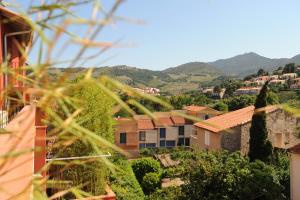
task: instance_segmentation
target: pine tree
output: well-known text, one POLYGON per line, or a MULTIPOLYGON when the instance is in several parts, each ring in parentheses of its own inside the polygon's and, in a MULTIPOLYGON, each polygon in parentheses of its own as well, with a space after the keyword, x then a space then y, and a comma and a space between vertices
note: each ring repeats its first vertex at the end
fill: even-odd
POLYGON ((267 161, 270 159, 272 152, 273 148, 271 143, 268 139, 267 141, 268 134, 266 124, 266 113, 263 109, 267 106, 267 98, 268 82, 266 82, 262 88, 258 96, 257 97, 255 104, 255 111, 252 118, 251 126, 250 130, 249 153, 248 155, 251 161, 258 159, 262 161, 267 161))

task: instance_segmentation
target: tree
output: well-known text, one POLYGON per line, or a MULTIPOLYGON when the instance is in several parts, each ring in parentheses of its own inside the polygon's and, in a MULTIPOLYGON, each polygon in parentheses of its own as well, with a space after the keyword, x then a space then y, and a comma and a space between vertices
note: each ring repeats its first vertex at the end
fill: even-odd
POLYGON ((132 168, 135 175, 140 184, 142 183, 143 179, 146 174, 151 172, 160 173, 161 169, 160 164, 158 161, 154 160, 151 158, 143 158, 139 159, 132 161, 132 168))
POLYGON ((245 76, 243 80, 246 81, 248 81, 252 79, 253 78, 257 77, 257 74, 251 74, 246 76, 245 76))
POLYGON ((153 192, 159 188, 160 188, 161 182, 160 174, 153 172, 151 172, 144 175, 141 185, 145 194, 149 194, 153 192))
POLYGON ((295 63, 289 63, 285 65, 283 69, 283 73, 295 73, 296 71, 295 63))
MULTIPOLYGON (((74 119, 76 122, 80 123, 82 127, 91 131, 100 136, 109 142, 113 143, 113 114, 112 107, 114 103, 112 99, 98 87, 94 80, 85 81, 81 75, 72 81, 74 83, 67 92, 74 102, 69 109, 71 110, 75 108, 81 109, 81 111, 74 119)), ((104 193, 104 186, 107 176, 107 168, 101 161, 96 161, 85 165, 72 165, 69 169, 65 170, 63 175, 65 180, 71 181, 73 186, 83 185, 84 191, 97 195, 104 193)), ((58 157, 86 156, 100 154, 94 148, 81 138, 81 136, 68 139, 76 141, 71 144, 71 145, 64 147, 62 152, 58 151, 58 157)), ((102 151, 108 151, 108 148, 102 147, 102 151)), ((73 198, 72 196, 67 198, 73 198)))
POLYGON ((219 111, 224 111, 224 112, 228 111, 228 105, 222 102, 220 102, 216 103, 213 107, 215 109, 219 111))
POLYGON ((270 90, 267 94, 266 100, 268 105, 274 105, 279 104, 279 98, 277 94, 271 91, 270 90))
POLYGON ((264 76, 268 75, 268 72, 261 68, 261 69, 258 70, 257 75, 258 76, 264 76))
POLYGON ((266 113, 263 109, 267 106, 267 100, 268 82, 266 82, 262 88, 259 94, 256 99, 255 106, 255 111, 253 115, 250 130, 249 152, 248 154, 251 161, 258 160, 256 159, 263 161, 267 161, 270 159, 272 152, 272 146, 271 141, 267 140, 268 134, 266 124, 266 113))
POLYGON ((113 163, 119 170, 114 171, 116 172, 111 172, 109 178, 110 185, 112 189, 116 195, 118 200, 143 200, 144 198, 144 194, 142 189, 134 174, 129 161, 124 157, 123 157, 116 155, 112 158, 113 163))
POLYGON ((241 95, 239 96, 238 96, 231 98, 227 100, 225 100, 225 103, 227 103, 228 107, 229 110, 232 111, 240 109, 246 107, 250 105, 253 105, 255 101, 255 96, 253 95, 241 95))
MULTIPOLYGON (((114 142, 113 125, 114 124, 113 119, 113 115, 112 108, 115 102, 113 102, 111 97, 110 97, 99 87, 92 81, 84 81, 69 90, 70 96, 76 100, 76 107, 82 108, 82 112, 80 114, 77 118, 78 121, 82 121, 82 126, 96 133, 112 143, 114 142)), ((83 77, 79 76, 78 78, 72 82, 79 82, 83 77)))
POLYGON ((226 89, 225 94, 225 95, 229 96, 233 96, 234 92, 243 85, 242 81, 238 79, 230 79, 228 80, 224 80, 222 84, 221 83, 221 88, 225 88, 226 89))
POLYGON ((220 93, 221 91, 221 87, 217 85, 217 86, 214 87, 213 91, 216 93, 220 93))
POLYGON ((274 199, 279 200, 288 199, 285 193, 285 188, 280 183, 280 173, 277 172, 275 167, 258 160, 251 162, 245 157, 238 152, 234 153, 223 151, 221 152, 195 152, 191 161, 187 163, 184 177, 186 184, 182 186, 182 194, 181 199, 194 200, 194 199, 209 200, 214 200, 223 199, 227 200, 236 199, 243 199, 272 200, 274 199))

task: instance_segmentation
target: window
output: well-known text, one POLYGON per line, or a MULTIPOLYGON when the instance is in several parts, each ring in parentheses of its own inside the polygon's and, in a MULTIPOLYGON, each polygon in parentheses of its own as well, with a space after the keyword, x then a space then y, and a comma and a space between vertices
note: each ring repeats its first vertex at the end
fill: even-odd
POLYGON ((139 146, 140 149, 145 148, 145 143, 140 143, 139 146))
POLYGON ((206 114, 204 117, 205 120, 209 119, 209 115, 206 114))
POLYGON ((210 144, 210 133, 207 131, 205 131, 205 145, 209 146, 210 144))
POLYGON ((156 143, 146 143, 146 148, 155 148, 156 147, 156 143))
POLYGON ((120 133, 120 144, 126 144, 126 134, 127 133, 124 132, 120 133))
POLYGON ((174 140, 167 140, 166 142, 166 146, 169 147, 174 147, 176 143, 176 141, 174 140))
POLYGON ((184 140, 185 142, 184 138, 179 138, 178 141, 178 146, 184 146, 184 140))
POLYGON ((144 131, 140 131, 139 134, 139 141, 145 141, 146 136, 146 132, 144 131))
POLYGON ((166 145, 166 141, 165 140, 161 140, 160 143, 160 147, 165 147, 166 145))
POLYGON ((159 129, 160 133, 160 138, 166 138, 166 128, 161 128, 159 129))
POLYGON ((184 136, 185 129, 184 128, 186 127, 182 126, 177 127, 179 128, 179 134, 180 136, 184 136))
POLYGON ((190 146, 190 138, 185 138, 185 146, 190 146))

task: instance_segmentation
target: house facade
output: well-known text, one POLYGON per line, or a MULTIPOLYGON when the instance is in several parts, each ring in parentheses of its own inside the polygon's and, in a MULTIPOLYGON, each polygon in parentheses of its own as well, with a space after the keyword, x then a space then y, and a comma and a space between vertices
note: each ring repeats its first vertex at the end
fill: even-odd
POLYGON ((296 200, 300 199, 300 189, 299 191, 300 185, 300 147, 300 143, 296 145, 289 149, 290 153, 290 180, 291 196, 291 200, 296 200))
POLYGON ((32 198, 33 185, 32 181, 34 177, 39 178, 45 177, 45 171, 42 169, 46 161, 46 127, 42 122, 44 116, 40 109, 35 106, 31 101, 22 77, 26 76, 24 67, 25 61, 25 57, 21 52, 26 52, 31 43, 32 35, 32 31, 30 26, 24 18, 0 5, 0 64, 4 71, 9 73, 0 72, 0 93, 6 95, 1 95, 0 104, 0 123, 2 130, 0 136, 0 156, 10 155, 13 151, 18 156, 8 156, 0 161, 0 182, 1 188, 0 195, 0 199, 28 199, 32 198), (8 97, 13 97, 17 94, 22 94, 23 102, 15 101, 8 97))
MULTIPOLYGON (((241 151, 242 154, 247 154, 249 149, 250 130, 252 117, 254 110, 254 106, 250 106, 245 108, 224 114, 201 122, 195 123, 195 135, 192 137, 191 144, 193 148, 201 149, 216 150, 241 151)), ((268 138, 272 143, 274 147, 286 149, 300 142, 300 140, 295 136, 296 128, 299 124, 297 119, 283 110, 275 106, 268 106, 264 109, 267 115, 267 120, 268 138)))
POLYGON ((116 145, 127 151, 132 152, 136 152, 144 148, 156 148, 161 147, 168 148, 180 146, 190 147, 191 134, 192 136, 194 129, 193 121, 185 118, 183 115, 190 116, 197 119, 203 120, 220 114, 219 112, 210 108, 198 106, 190 106, 184 108, 184 110, 175 111, 167 112, 157 112, 153 113, 155 117, 154 119, 146 115, 136 115, 131 118, 117 118, 117 124, 115 127, 115 141, 116 145))

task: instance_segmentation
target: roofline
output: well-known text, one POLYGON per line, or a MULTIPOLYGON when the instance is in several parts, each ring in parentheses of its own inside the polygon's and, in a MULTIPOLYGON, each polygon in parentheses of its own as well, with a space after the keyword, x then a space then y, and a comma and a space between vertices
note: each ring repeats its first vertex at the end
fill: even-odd
MULTIPOLYGON (((206 121, 206 120, 198 122, 194 123, 193 125, 199 128, 210 131, 214 133, 218 133, 224 131, 237 127, 241 125, 243 125, 252 121, 252 117, 251 119, 236 125, 230 127, 225 129, 222 129, 222 127, 212 125, 214 124, 207 121, 206 123, 205 121, 206 121), (202 123, 205 122, 206 126, 207 125, 212 127, 210 128, 212 129, 203 127, 197 125, 197 123, 202 123), (213 129, 221 129, 217 131, 213 129)), ((268 113, 272 113, 280 109, 279 107, 275 107, 277 108, 273 110, 268 112, 268 113)), ((217 116, 215 117, 218 117, 223 116, 221 115, 217 116)), ((235 111, 231 111, 234 112, 235 112, 235 111)), ((228 113, 224 113, 227 114, 228 114, 228 113)), ((214 118, 209 118, 212 119, 214 118)), ((248 107, 250 107, 249 105, 248 107)), ((246 106, 245 108, 247 108, 246 106)), ((243 107, 242 109, 244 109, 243 107)), ((237 111, 239 110, 235 110, 237 111)), ((228 112, 230 113, 232 112, 228 112)))
POLYGON ((0 13, 4 13, 4 16, 9 17, 13 17, 13 21, 16 21, 30 28, 31 30, 30 26, 31 27, 29 23, 28 24, 28 19, 19 14, 15 12, 10 10, 3 6, 0 6, 0 13))

